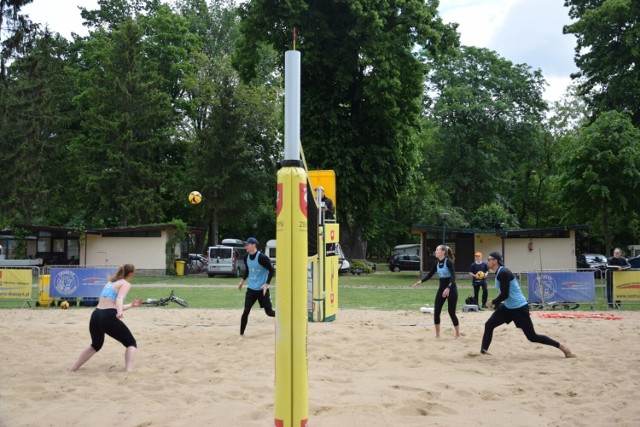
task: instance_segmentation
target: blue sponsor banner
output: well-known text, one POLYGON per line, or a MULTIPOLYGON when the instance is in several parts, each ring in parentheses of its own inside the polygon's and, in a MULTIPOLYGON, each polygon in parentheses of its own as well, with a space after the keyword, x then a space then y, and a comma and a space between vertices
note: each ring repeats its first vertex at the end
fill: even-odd
POLYGON ((528 287, 528 296, 529 302, 542 302, 543 295, 545 303, 552 302, 595 302, 595 285, 594 272, 555 272, 527 273, 528 287))
POLYGON ((113 275, 117 271, 116 267, 104 267, 100 268, 51 268, 50 275, 50 285, 49 292, 51 297, 68 297, 72 298, 79 297, 99 297, 103 288, 108 281, 108 277, 113 275))

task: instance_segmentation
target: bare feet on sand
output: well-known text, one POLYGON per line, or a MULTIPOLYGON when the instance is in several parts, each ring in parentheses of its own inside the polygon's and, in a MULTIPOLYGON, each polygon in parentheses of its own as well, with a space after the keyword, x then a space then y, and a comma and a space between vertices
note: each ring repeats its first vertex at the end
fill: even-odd
POLYGON ((562 344, 560 344, 559 348, 564 354, 566 359, 567 358, 576 358, 577 356, 573 353, 571 351, 566 345, 562 344))

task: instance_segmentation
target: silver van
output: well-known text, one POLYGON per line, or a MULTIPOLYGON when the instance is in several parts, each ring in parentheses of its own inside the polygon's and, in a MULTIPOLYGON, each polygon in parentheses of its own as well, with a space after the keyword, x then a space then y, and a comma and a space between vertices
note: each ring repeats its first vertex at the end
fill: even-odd
POLYGON ((239 239, 223 239, 220 245, 214 246, 208 248, 208 256, 207 271, 208 277, 213 277, 216 275, 225 275, 233 277, 239 277, 243 275, 246 269, 244 258, 246 252, 243 241, 239 239))
POLYGON ((275 269, 276 263, 276 241, 277 240, 273 239, 266 242, 265 253, 270 259, 271 263, 275 269))

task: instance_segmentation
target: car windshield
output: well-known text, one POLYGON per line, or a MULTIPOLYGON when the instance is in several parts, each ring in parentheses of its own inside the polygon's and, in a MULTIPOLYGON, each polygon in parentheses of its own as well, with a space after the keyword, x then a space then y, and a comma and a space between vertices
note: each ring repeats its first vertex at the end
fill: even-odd
POLYGON ((599 262, 607 262, 607 260, 605 256, 603 255, 586 255, 586 261, 590 263, 599 262))
POLYGON ((231 253, 231 248, 211 248, 210 251, 210 258, 214 259, 217 258, 231 258, 232 254, 231 253))

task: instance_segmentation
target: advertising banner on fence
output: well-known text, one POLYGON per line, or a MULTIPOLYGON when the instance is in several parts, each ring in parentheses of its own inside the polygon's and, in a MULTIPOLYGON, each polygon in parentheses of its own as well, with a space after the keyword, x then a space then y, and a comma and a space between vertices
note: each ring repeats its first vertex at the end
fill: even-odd
POLYGON ((635 302, 640 301, 640 271, 613 271, 613 299, 617 301, 628 302, 635 302))
POLYGON ((544 296, 544 303, 553 302, 595 302, 595 281, 593 272, 538 272, 536 273, 527 273, 528 287, 528 296, 529 302, 541 302, 544 296))
POLYGON ((102 289, 108 281, 108 277, 116 273, 117 267, 104 267, 100 268, 51 268, 50 275, 50 297, 99 297, 102 289))
POLYGON ((32 273, 31 269, 0 269, 0 299, 30 299, 32 290, 32 273))

